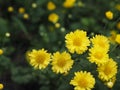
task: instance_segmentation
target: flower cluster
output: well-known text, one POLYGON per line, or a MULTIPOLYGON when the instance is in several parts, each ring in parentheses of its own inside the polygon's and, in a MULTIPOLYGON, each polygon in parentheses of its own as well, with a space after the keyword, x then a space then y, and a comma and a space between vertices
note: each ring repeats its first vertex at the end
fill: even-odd
MULTIPOLYGON (((48 53, 46 50, 42 49, 38 50, 34 50, 34 49, 30 52, 28 54, 29 61, 31 65, 35 68, 40 69, 45 69, 50 63, 52 71, 56 73, 56 74, 60 73, 61 74, 66 74, 66 72, 69 76, 69 73, 74 64, 75 60, 74 58, 73 60, 71 54, 77 53, 76 54, 80 55, 84 53, 88 50, 89 51, 88 54, 89 55, 87 59, 88 59, 90 63, 92 63, 96 64, 98 74, 98 78, 100 78, 104 83, 108 83, 106 85, 109 87, 111 87, 114 85, 115 81, 115 78, 113 81, 112 79, 116 77, 117 71, 117 64, 113 59, 109 58, 109 54, 108 53, 110 49, 110 45, 109 40, 106 36, 100 35, 96 35, 90 39, 87 36, 87 32, 83 30, 78 29, 73 32, 66 34, 65 39, 66 48, 67 48, 69 52, 65 51, 61 52, 58 51, 52 54, 48 53), (112 85, 110 84, 109 83, 112 83, 112 85)), ((94 89, 95 81, 94 75, 91 74, 91 72, 85 71, 78 71, 73 73, 75 73, 75 74, 74 78, 70 81, 70 84, 74 86, 75 86, 75 89, 73 90, 91 90, 93 87, 94 89)))

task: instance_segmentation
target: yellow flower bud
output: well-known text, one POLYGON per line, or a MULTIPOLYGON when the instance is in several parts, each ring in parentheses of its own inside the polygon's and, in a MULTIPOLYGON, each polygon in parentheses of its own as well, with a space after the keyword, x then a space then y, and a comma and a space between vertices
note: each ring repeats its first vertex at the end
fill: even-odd
POLYGON ((23 16, 24 19, 28 19, 29 17, 29 16, 26 12, 23 16))
POLYGON ((23 7, 20 7, 18 10, 19 13, 22 14, 26 11, 25 10, 23 7))
POLYGON ((116 9, 120 11, 120 4, 117 4, 115 7, 116 9))
POLYGON ((63 5, 65 8, 70 8, 74 6, 76 0, 65 0, 65 3, 64 1, 63 5))
POLYGON ((0 83, 0 90, 2 90, 4 88, 3 84, 0 83))
POLYGON ((113 18, 113 13, 111 11, 107 11, 105 14, 107 19, 112 20, 113 18))
POLYGON ((1 48, 0 50, 0 55, 2 55, 3 54, 3 50, 1 48))
POLYGON ((115 41, 119 44, 120 44, 120 34, 117 34, 116 37, 115 41))
POLYGON ((8 7, 8 12, 13 12, 14 10, 15 9, 11 6, 8 7))
POLYGON ((49 3, 48 1, 47 8, 49 10, 54 10, 56 7, 54 3, 50 1, 49 3))
POLYGON ((48 16, 48 20, 53 23, 55 23, 59 20, 59 16, 55 13, 53 13, 48 16))
POLYGON ((35 8, 37 7, 37 4, 36 3, 32 3, 32 7, 35 8))
POLYGON ((57 28, 61 27, 60 26, 60 23, 56 23, 55 26, 57 28))
POLYGON ((120 22, 118 22, 116 26, 118 30, 119 29, 120 31, 120 22))

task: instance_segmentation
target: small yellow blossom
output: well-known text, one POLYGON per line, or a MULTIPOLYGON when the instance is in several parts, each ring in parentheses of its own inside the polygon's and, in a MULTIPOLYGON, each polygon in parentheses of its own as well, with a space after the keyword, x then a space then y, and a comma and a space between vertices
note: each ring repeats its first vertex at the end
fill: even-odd
POLYGON ((120 23, 119 21, 116 25, 117 29, 119 29, 120 31, 120 23))
POLYGON ((99 78, 104 81, 108 81, 117 74, 117 64, 113 59, 109 59, 109 61, 104 64, 103 64, 99 66, 98 67, 97 69, 99 74, 99 78))
POLYGON ((60 23, 56 23, 55 26, 57 28, 61 27, 60 26, 60 23))
POLYGON ((119 45, 120 43, 120 34, 117 34, 115 40, 119 45))
POLYGON ((114 77, 113 77, 107 82, 106 83, 106 84, 108 88, 112 88, 114 86, 116 79, 115 75, 114 77))
POLYGON ((120 4, 117 4, 115 7, 116 9, 120 11, 120 4))
POLYGON ((70 54, 66 52, 62 52, 62 53, 57 52, 53 54, 52 58, 52 62, 51 65, 52 63, 52 68, 53 72, 58 73, 64 74, 68 73, 68 71, 72 68, 73 62, 72 58, 71 60, 71 55, 70 54))
POLYGON ((63 5, 65 8, 69 8, 73 7, 76 1, 77 0, 65 0, 63 4, 63 5))
POLYGON ((92 90, 90 89, 94 88, 95 82, 95 77, 94 79, 93 74, 92 76, 90 72, 83 71, 85 72, 81 71, 79 72, 75 72, 75 76, 74 77, 70 82, 71 85, 75 86, 74 90, 92 90))
POLYGON ((59 19, 59 17, 56 13, 52 13, 48 16, 48 20, 53 23, 57 23, 59 19))
POLYGON ((1 48, 0 50, 0 55, 2 55, 3 54, 3 50, 1 48))
POLYGON ((102 48, 98 47, 91 47, 93 48, 89 49, 90 53, 89 52, 89 57, 88 58, 91 63, 94 63, 98 65, 103 64, 107 62, 109 58, 109 54, 108 56, 107 51, 102 48))
POLYGON ((26 12, 23 16, 24 19, 28 19, 29 17, 29 16, 26 12))
POLYGON ((113 18, 113 12, 112 11, 109 11, 105 12, 105 15, 107 19, 112 20, 113 18))
POLYGON ((115 40, 117 33, 115 30, 113 30, 109 33, 112 34, 107 38, 109 39, 111 43, 115 43, 115 40))
POLYGON ((4 88, 3 84, 0 83, 0 90, 2 90, 4 88))
POLYGON ((28 56, 30 64, 36 69, 43 69, 47 67, 51 60, 50 57, 51 54, 47 53, 47 51, 43 49, 39 49, 41 50, 32 50, 32 52, 30 52, 28 56))
POLYGON ((21 7, 18 9, 18 11, 21 15, 22 14, 25 12, 25 8, 21 7))
POLYGON ((102 35, 97 35, 91 39, 93 46, 97 46, 99 49, 99 47, 105 49, 107 52, 109 50, 109 46, 110 47, 108 38, 102 35))
POLYGON ((87 36, 87 35, 86 31, 81 30, 77 29, 76 31, 68 33, 68 35, 67 33, 65 37, 66 41, 65 39, 66 46, 71 53, 77 52, 75 53, 80 54, 81 54, 85 52, 88 48, 88 47, 90 44, 90 42, 87 36))
POLYGON ((15 9, 11 6, 8 7, 8 12, 13 12, 14 10, 15 9))
POLYGON ((49 1, 47 5, 47 9, 50 10, 54 10, 56 7, 54 3, 50 1, 49 1))

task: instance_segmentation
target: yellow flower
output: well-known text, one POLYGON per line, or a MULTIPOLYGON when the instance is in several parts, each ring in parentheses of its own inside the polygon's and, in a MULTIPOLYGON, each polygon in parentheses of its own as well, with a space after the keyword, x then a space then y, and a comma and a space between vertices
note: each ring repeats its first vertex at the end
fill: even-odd
POLYGON ((56 7, 54 3, 50 1, 49 1, 47 5, 47 9, 50 10, 54 10, 56 7))
POLYGON ((115 40, 117 33, 115 30, 113 30, 110 32, 111 36, 107 38, 109 39, 111 43, 115 43, 115 40))
POLYGON ((118 22, 116 26, 118 30, 119 29, 120 31, 120 22, 118 22))
POLYGON ((58 19, 59 21, 59 16, 55 13, 53 13, 48 16, 48 20, 53 23, 57 23, 58 19))
POLYGON ((22 14, 25 12, 25 8, 21 7, 18 9, 18 11, 21 15, 22 14))
POLYGON ((112 20, 113 19, 113 15, 112 11, 107 11, 105 14, 107 19, 112 20))
POLYGON ((0 90, 2 90, 4 88, 3 84, 0 83, 0 90))
POLYGON ((66 46, 71 53, 77 52, 75 53, 80 54, 81 54, 87 50, 88 48, 89 47, 86 47, 90 45, 90 42, 87 36, 87 33, 85 31, 77 29, 76 31, 68 33, 65 37, 66 41, 65 39, 66 45, 66 46))
POLYGON ((37 4, 36 3, 32 3, 32 7, 35 8, 37 7, 37 4))
POLYGON ((92 76, 90 72, 83 71, 85 72, 81 71, 79 72, 75 72, 75 76, 74 76, 73 80, 70 81, 70 84, 74 86, 75 86, 74 90, 92 90, 90 89, 94 88, 95 82, 95 77, 94 79, 93 74, 92 76))
POLYGON ((106 84, 108 88, 112 88, 114 86, 116 79, 115 75, 114 77, 112 77, 108 82, 107 80, 106 84))
POLYGON ((109 50, 109 46, 110 47, 108 38, 102 35, 97 35, 91 39, 93 46, 97 46, 99 49, 99 47, 105 49, 107 52, 109 50))
POLYGON ((117 34, 115 40, 119 45, 120 43, 120 34, 117 34))
POLYGON ((97 71, 98 69, 99 77, 100 79, 104 81, 108 81, 109 80, 117 74, 117 63, 111 59, 109 59, 109 61, 102 65, 98 66, 97 71))
POLYGON ((51 65, 52 63, 52 68, 53 72, 58 73, 64 74, 69 72, 68 71, 72 68, 73 63, 73 59, 72 61, 70 54, 65 52, 65 51, 62 53, 57 52, 53 54, 52 58, 52 62, 51 65))
POLYGON ((55 26, 57 28, 61 27, 60 26, 60 23, 56 23, 55 26))
POLYGON ((47 53, 47 51, 43 49, 39 49, 41 50, 32 50, 31 54, 30 52, 29 55, 29 61, 32 66, 37 69, 43 69, 47 67, 51 59, 50 60, 50 55, 52 54, 47 53))
POLYGON ((90 51, 89 56, 88 58, 91 63, 94 63, 99 65, 102 64, 106 63, 108 61, 109 57, 107 53, 107 51, 102 48, 98 47, 94 47, 88 50, 90 51))
POLYGON ((26 12, 23 16, 24 19, 28 19, 29 17, 29 16, 26 12))
POLYGON ((13 12, 14 10, 15 9, 11 6, 8 7, 8 12, 13 12))
POLYGON ((74 6, 76 0, 65 0, 63 4, 64 7, 66 8, 70 8, 74 6))
POLYGON ((116 9, 120 11, 120 4, 117 4, 115 7, 116 9))
POLYGON ((0 50, 0 55, 2 55, 3 54, 3 50, 1 48, 0 50))

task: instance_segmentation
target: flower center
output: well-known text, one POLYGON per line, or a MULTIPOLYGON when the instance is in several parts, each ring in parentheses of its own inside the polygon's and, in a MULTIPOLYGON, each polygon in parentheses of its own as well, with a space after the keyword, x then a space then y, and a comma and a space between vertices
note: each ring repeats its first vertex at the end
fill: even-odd
POLYGON ((84 76, 83 78, 82 78, 78 81, 78 85, 83 88, 87 87, 88 82, 87 81, 84 76))
POLYGON ((108 75, 111 73, 111 68, 108 66, 106 66, 104 70, 104 72, 107 76, 108 75))
POLYGON ((81 39, 77 37, 77 39, 76 37, 73 41, 73 45, 78 46, 82 45, 81 44, 81 39))
POLYGON ((64 67, 66 63, 66 60, 63 58, 59 58, 61 59, 58 59, 57 65, 60 67, 64 67))
POLYGON ((94 56, 96 56, 94 57, 100 59, 104 56, 100 53, 98 52, 97 53, 96 52, 94 56))
POLYGON ((40 64, 42 64, 45 60, 45 55, 37 55, 36 58, 36 62, 40 64))

